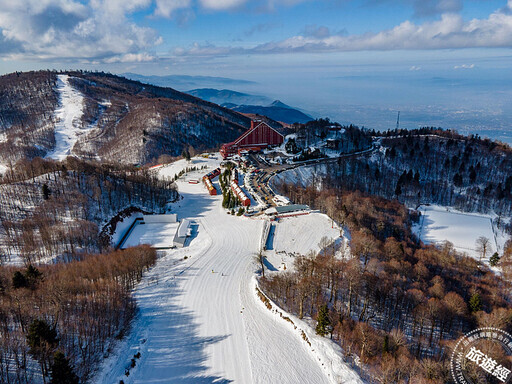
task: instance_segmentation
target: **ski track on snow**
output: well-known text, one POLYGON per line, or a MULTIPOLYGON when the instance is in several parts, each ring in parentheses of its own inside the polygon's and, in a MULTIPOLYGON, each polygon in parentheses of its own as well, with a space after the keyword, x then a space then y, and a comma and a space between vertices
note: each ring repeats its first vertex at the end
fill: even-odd
POLYGON ((57 80, 57 91, 59 94, 59 106, 55 112, 56 121, 55 128, 55 147, 53 151, 48 153, 46 157, 58 160, 63 160, 70 155, 73 148, 78 140, 79 136, 88 131, 91 127, 83 129, 81 119, 83 115, 84 98, 82 94, 71 86, 69 82, 69 76, 60 74, 57 80))
POLYGON ((183 199, 173 211, 181 218, 191 218, 199 227, 188 247, 167 252, 145 276, 135 293, 140 312, 127 339, 118 345, 112 356, 105 361, 101 371, 95 378, 95 383, 118 383, 122 379, 125 384, 142 383, 269 383, 304 383, 319 384, 332 382, 304 342, 295 336, 281 319, 277 319, 256 301, 251 282, 255 269, 253 255, 258 249, 263 221, 227 215, 221 205, 221 197, 208 195, 201 184, 189 184, 185 181, 179 181, 178 186, 183 199), (141 355, 127 377, 124 373, 130 364, 130 359, 140 350, 141 355))

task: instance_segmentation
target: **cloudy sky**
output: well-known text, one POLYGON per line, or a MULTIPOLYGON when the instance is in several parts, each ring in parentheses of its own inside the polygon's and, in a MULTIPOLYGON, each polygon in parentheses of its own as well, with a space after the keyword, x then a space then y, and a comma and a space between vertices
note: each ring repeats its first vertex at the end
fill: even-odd
MULTIPOLYGON (((418 116, 446 116, 446 108, 456 116, 472 113, 486 120, 509 114, 511 105, 507 101, 512 82, 512 0, 360 0, 34 0, 0 0, 0 74, 20 70, 55 68, 60 69, 78 68, 160 75, 176 74, 220 76, 252 80, 261 86, 248 90, 282 98, 303 108, 329 114, 335 118, 373 125, 367 111, 357 118, 357 110, 363 105, 373 110, 373 120, 384 118, 378 114, 402 109, 418 116)), ((482 124, 476 117, 471 124, 482 124)))

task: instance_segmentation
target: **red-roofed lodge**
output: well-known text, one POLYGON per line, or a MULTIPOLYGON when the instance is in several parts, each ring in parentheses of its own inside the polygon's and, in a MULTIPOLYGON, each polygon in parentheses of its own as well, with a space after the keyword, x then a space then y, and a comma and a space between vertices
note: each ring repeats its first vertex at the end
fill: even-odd
POLYGON ((242 151, 249 151, 251 150, 258 151, 267 147, 277 145, 281 145, 284 141, 284 136, 264 122, 259 122, 251 121, 251 128, 234 141, 233 142, 222 145, 220 152, 224 159, 232 155, 238 154, 242 151))

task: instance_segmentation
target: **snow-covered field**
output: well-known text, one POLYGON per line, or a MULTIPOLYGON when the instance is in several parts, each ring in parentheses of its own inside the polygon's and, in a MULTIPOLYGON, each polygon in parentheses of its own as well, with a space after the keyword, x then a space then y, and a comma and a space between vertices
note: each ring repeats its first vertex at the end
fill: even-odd
POLYGON ((495 228, 492 223, 495 216, 480 214, 472 214, 460 212, 449 208, 434 205, 432 206, 422 206, 421 209, 422 216, 419 224, 413 228, 420 238, 426 243, 440 244, 445 241, 449 241, 454 245, 455 249, 472 257, 481 258, 476 249, 476 241, 481 235, 490 239, 491 249, 487 258, 493 253, 502 251, 505 242, 507 238, 505 234, 495 228))
MULTIPOLYGON (((192 219, 199 225, 188 247, 165 252, 154 267, 144 276, 135 293, 140 312, 129 335, 119 345, 95 379, 97 383, 161 383, 307 383, 313 384, 343 382, 358 383, 357 375, 341 362, 335 345, 326 338, 310 347, 290 325, 265 308, 256 296, 253 281, 255 266, 253 258, 259 247, 263 220, 228 215, 221 206, 221 196, 209 196, 201 184, 189 184, 185 178, 177 182, 182 200, 172 208, 178 217, 192 219), (142 354, 135 367, 130 369, 130 361, 138 351, 142 354), (129 368, 129 376, 124 375, 129 368)), ((319 234, 308 239, 298 239, 299 228, 316 228, 318 219, 323 222, 319 232, 329 225, 324 218, 310 215, 295 221, 287 219, 279 236, 297 233, 297 239, 291 241, 297 251, 305 252, 318 246, 319 234), (310 224, 301 220, 312 220, 310 224)))
POLYGON ((58 75, 57 86, 57 90, 59 94, 59 107, 55 112, 56 119, 55 130, 55 135, 56 145, 53 151, 46 156, 58 160, 64 160, 71 152, 80 135, 88 132, 89 128, 83 128, 81 119, 83 114, 83 95, 69 84, 69 75, 58 75))
POLYGON ((219 166, 221 161, 220 154, 217 153, 215 157, 215 155, 211 158, 204 158, 200 156, 193 157, 190 161, 183 159, 177 161, 170 164, 167 164, 157 168, 155 170, 160 178, 172 178, 179 174, 183 170, 194 167, 199 168, 206 166, 208 169, 200 172, 194 172, 195 176, 203 176, 213 169, 219 166))
POLYGON ((279 221, 274 223, 267 242, 267 250, 266 254, 269 268, 273 270, 290 269, 296 256, 299 255, 306 255, 310 252, 318 252, 321 250, 320 243, 323 237, 326 237, 331 243, 340 239, 340 229, 336 224, 332 222, 328 216, 317 212, 313 212, 308 215, 284 218, 279 219, 279 221))

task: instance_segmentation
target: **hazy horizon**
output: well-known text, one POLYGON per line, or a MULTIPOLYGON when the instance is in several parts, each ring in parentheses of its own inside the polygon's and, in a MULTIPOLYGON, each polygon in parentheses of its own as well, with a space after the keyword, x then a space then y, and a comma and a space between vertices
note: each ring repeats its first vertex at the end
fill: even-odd
POLYGON ((512 0, 214 0, 53 0, 18 2, 0 0, 0 74, 24 70, 51 69, 79 69, 148 75, 180 75, 221 77, 247 80, 254 83, 229 83, 225 88, 268 96, 320 116, 377 129, 394 129, 397 112, 401 110, 401 127, 408 128, 429 125, 458 130, 464 133, 478 133, 512 143, 512 0))

